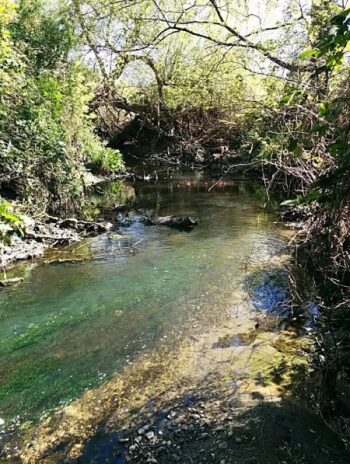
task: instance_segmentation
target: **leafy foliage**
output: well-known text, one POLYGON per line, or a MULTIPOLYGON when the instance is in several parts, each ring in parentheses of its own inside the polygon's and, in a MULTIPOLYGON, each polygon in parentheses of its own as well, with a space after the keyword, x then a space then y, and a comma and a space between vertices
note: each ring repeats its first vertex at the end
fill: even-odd
POLYGON ((97 167, 99 158, 104 172, 115 171, 123 166, 117 153, 112 163, 108 164, 111 154, 93 133, 94 129, 89 114, 89 102, 93 95, 94 76, 78 59, 69 57, 73 45, 78 41, 68 7, 54 7, 40 0, 33 1, 21 0, 18 7, 14 2, 2 0, 0 12, 0 23, 3 37, 0 57, 0 154, 2 187, 11 195, 24 200, 35 209, 44 209, 59 210, 63 213, 73 207, 78 208, 83 194, 83 182, 85 166, 92 159, 97 167))
POLYGON ((22 232, 21 226, 24 222, 21 216, 14 213, 11 203, 1 200, 0 203, 0 237, 1 243, 9 239, 9 234, 13 232, 17 232, 21 235, 23 235, 23 230, 22 232))

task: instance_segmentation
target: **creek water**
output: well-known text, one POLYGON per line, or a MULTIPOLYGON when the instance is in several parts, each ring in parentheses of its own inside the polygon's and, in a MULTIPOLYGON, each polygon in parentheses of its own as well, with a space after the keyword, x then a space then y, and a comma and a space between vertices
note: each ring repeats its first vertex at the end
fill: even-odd
POLYGON ((48 264, 25 265, 25 281, 18 286, 0 291, 0 416, 8 423, 14 420, 37 419, 52 408, 62 405, 78 397, 86 390, 101 384, 132 362, 145 350, 150 350, 162 344, 171 344, 176 339, 210 329, 211 321, 232 305, 235 292, 242 287, 247 264, 262 262, 269 257, 280 252, 284 245, 277 226, 271 217, 262 210, 258 187, 246 181, 222 181, 209 192, 212 181, 199 174, 177 174, 171 179, 161 179, 156 183, 138 183, 134 185, 136 193, 135 205, 141 211, 158 215, 192 215, 201 218, 199 226, 189 233, 165 227, 144 225, 137 215, 131 219, 129 225, 113 232, 90 239, 75 248, 82 247, 89 259, 81 262, 64 262, 48 264))

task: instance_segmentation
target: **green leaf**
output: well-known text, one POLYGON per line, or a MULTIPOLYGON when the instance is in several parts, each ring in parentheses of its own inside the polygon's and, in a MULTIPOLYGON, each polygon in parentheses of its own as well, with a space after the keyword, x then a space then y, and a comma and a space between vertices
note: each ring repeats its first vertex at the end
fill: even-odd
POLYGON ((21 223, 24 221, 17 216, 10 213, 3 213, 2 216, 3 218, 13 222, 21 223))
POLYGON ((303 152, 302 148, 298 145, 294 150, 294 153, 299 157, 301 157, 303 153, 303 152))
POLYGON ((331 107, 331 106, 330 102, 323 102, 320 104, 319 111, 319 117, 323 117, 326 116, 329 111, 331 107))
POLYGON ((291 139, 289 142, 288 149, 289 151, 294 152, 294 151, 297 147, 298 145, 298 141, 295 139, 291 139))
POLYGON ((312 141, 308 138, 303 138, 302 141, 303 144, 306 149, 311 149, 312 147, 312 141))
POLYGON ((8 208, 8 204, 7 203, 3 203, 1 204, 0 205, 0 216, 1 216, 5 213, 7 208, 8 208))
POLYGON ((327 150, 332 156, 336 157, 340 157, 345 154, 349 152, 350 148, 350 145, 343 139, 342 139, 338 141, 329 145, 328 144, 327 150))
POLYGON ((325 135, 325 134, 329 128, 329 125, 327 124, 323 124, 317 123, 313 125, 310 132, 317 133, 321 136, 325 135))
POLYGON ((304 197, 300 198, 298 203, 302 205, 307 205, 314 201, 319 201, 321 196, 320 192, 316 190, 312 190, 304 197))
POLYGON ((292 98, 292 95, 286 95, 279 101, 281 102, 279 102, 281 106, 289 103, 292 98))
POLYGON ((327 58, 326 65, 328 67, 332 67, 336 65, 337 63, 338 65, 338 61, 335 56, 336 55, 331 55, 327 58))
POLYGON ((331 19, 331 23, 334 25, 338 25, 339 26, 343 25, 346 20, 346 19, 350 14, 350 9, 345 9, 344 11, 339 14, 335 16, 331 19))
POLYGON ((299 54, 299 58, 302 59, 309 58, 309 57, 317 55, 319 51, 316 49, 309 49, 311 50, 307 50, 299 54))
POLYGON ((290 94, 283 96, 279 103, 281 107, 282 106, 288 104, 290 104, 294 97, 301 94, 302 93, 301 90, 295 90, 290 94))

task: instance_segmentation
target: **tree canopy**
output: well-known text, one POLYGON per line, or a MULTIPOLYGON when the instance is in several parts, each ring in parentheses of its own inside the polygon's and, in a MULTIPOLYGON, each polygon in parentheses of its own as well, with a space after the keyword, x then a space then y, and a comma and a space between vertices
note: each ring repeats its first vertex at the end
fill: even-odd
MULTIPOLYGON (((69 0, 65 3, 46 0, 0 0, 0 115, 0 148, 2 188, 14 197, 25 199, 29 205, 39 200, 42 208, 67 208, 77 203, 84 189, 84 173, 86 169, 106 174, 121 169, 120 155, 114 150, 108 149, 97 133, 110 137, 136 117, 158 134, 172 136, 185 133, 183 121, 195 121, 196 130, 186 130, 194 136, 185 143, 203 141, 205 124, 211 125, 207 138, 212 138, 214 129, 221 127, 220 141, 226 129, 239 135, 235 147, 240 154, 249 146, 249 153, 276 167, 283 156, 283 175, 301 174, 300 162, 312 173, 303 173, 299 190, 306 191, 319 174, 318 169, 330 167, 329 148, 325 157, 318 152, 316 165, 311 153, 319 143, 313 139, 322 132, 327 137, 332 126, 324 124, 327 109, 334 106, 346 89, 348 33, 346 2, 326 0, 297 0, 290 2, 238 0, 234 2, 219 0, 139 0, 131 1, 89 0, 69 0)), ((337 144, 337 137, 334 133, 330 138, 337 144)))

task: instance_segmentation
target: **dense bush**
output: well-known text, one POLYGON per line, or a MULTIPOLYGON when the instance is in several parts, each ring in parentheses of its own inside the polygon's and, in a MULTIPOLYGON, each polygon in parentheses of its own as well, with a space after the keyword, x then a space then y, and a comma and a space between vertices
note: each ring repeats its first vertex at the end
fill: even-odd
POLYGON ((9 195, 24 201, 33 208, 42 210, 49 209, 63 212, 73 208, 78 208, 83 194, 85 168, 90 162, 94 170, 105 173, 114 172, 122 167, 121 157, 105 147, 93 133, 93 125, 88 112, 88 104, 93 95, 94 75, 82 64, 77 55, 72 53, 72 45, 78 45, 69 9, 54 7, 39 0, 32 1, 22 0, 18 5, 9 0, 0 0, 0 149, 1 188, 9 195))

